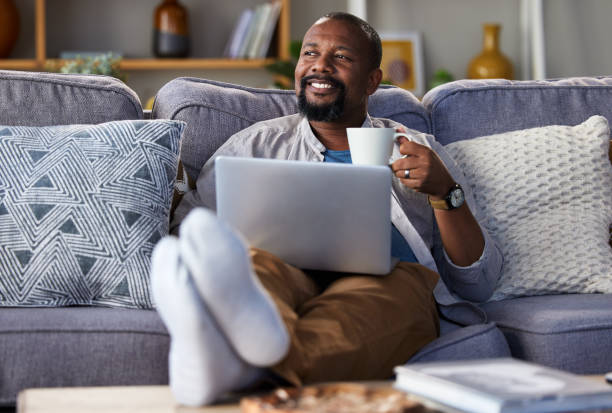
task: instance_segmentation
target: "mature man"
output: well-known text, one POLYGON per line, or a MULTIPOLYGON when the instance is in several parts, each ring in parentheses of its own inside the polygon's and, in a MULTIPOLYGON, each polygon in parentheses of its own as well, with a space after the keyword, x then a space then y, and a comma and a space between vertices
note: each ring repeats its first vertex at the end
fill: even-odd
POLYGON ((273 376, 294 385, 318 381, 389 378, 395 365, 403 363, 440 333, 435 298, 448 315, 461 319, 468 304, 449 292, 448 287, 464 299, 481 302, 490 296, 501 267, 501 254, 470 211, 471 194, 466 190, 463 203, 462 174, 433 137, 410 130, 413 140, 403 140, 394 151, 392 211, 392 254, 402 261, 385 277, 306 272, 285 263, 265 251, 247 248, 241 238, 201 206, 215 208, 214 160, 217 155, 258 157, 331 162, 350 162, 346 127, 403 127, 389 120, 371 118, 367 112, 368 96, 375 92, 382 78, 380 37, 367 23, 347 13, 332 13, 318 20, 306 33, 295 74, 300 113, 256 124, 232 136, 203 167, 197 182, 197 190, 187 194, 178 208, 173 226, 182 221, 179 238, 168 237, 161 241, 154 252, 152 276, 153 292, 159 311, 171 334, 170 383, 179 403, 202 404, 215 400, 221 393, 247 386, 265 377, 273 376))

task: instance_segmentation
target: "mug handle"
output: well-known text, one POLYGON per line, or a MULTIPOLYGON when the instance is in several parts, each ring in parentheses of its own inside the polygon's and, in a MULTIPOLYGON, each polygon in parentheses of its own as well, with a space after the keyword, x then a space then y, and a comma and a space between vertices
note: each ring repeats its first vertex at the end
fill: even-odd
MULTIPOLYGON (((402 137, 402 136, 409 140, 410 141, 412 140, 410 136, 406 133, 399 132, 395 132, 397 133, 394 133, 393 141, 396 142, 397 142, 397 138, 402 137)), ((391 163, 389 163, 390 168, 391 167, 391 163)), ((404 158, 406 156, 405 154, 404 158)))

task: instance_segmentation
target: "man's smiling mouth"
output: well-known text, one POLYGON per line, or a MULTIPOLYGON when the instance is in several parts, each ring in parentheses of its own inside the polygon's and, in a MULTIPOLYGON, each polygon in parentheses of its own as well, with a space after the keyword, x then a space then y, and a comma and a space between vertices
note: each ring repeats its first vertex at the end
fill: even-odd
POLYGON ((334 87, 332 84, 328 83, 318 82, 314 82, 314 81, 310 83, 310 87, 311 86, 318 89, 330 89, 334 87))
POLYGON ((313 76, 307 76, 302 79, 302 83, 303 87, 309 87, 312 91, 329 92, 340 89, 341 90, 345 89, 344 88, 344 84, 336 79, 323 77, 313 76))

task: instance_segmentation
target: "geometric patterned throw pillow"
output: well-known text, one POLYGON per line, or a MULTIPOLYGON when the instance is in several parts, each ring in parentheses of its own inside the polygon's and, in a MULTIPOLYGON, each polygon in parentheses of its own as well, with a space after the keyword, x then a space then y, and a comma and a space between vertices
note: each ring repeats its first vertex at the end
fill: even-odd
POLYGON ((0 306, 50 306, 88 305, 139 308, 153 308, 149 291, 149 273, 151 252, 157 241, 168 232, 168 219, 184 123, 165 120, 133 120, 111 122, 102 124, 42 127, 0 127, 0 306))
POLYGON ((567 293, 612 293, 612 249, 609 243, 609 229, 612 222, 612 168, 609 158, 610 133, 607 120, 601 116, 593 116, 578 126, 550 126, 510 132, 456 142, 445 147, 462 169, 473 191, 476 203, 486 217, 483 224, 502 250, 504 262, 500 279, 491 299, 493 301, 522 296, 567 293))

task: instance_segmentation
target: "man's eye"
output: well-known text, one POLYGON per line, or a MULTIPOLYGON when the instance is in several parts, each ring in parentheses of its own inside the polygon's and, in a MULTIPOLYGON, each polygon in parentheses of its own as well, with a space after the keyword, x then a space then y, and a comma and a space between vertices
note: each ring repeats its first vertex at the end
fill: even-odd
POLYGON ((311 56, 315 54, 315 52, 307 50, 306 52, 305 50, 303 54, 306 56, 311 56))
POLYGON ((349 60, 351 59, 346 56, 341 54, 337 54, 339 55, 336 55, 336 58, 343 60, 347 60, 351 61, 349 60))

